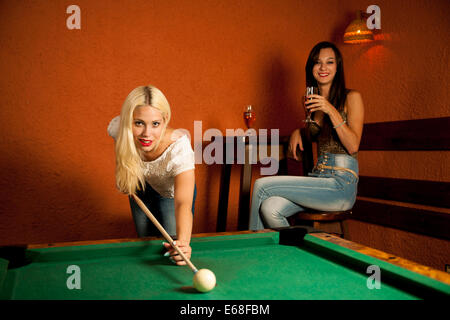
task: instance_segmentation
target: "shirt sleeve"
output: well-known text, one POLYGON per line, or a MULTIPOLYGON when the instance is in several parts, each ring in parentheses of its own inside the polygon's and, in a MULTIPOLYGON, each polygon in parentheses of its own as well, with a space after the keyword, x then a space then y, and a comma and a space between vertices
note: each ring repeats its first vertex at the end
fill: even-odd
POLYGON ((107 131, 109 135, 110 136, 116 140, 118 135, 120 123, 120 116, 117 116, 111 120, 108 126, 107 131))
POLYGON ((189 140, 187 136, 183 136, 176 141, 174 147, 171 152, 171 159, 168 164, 168 170, 174 177, 183 172, 190 170, 195 169, 195 160, 194 151, 193 151, 189 140))

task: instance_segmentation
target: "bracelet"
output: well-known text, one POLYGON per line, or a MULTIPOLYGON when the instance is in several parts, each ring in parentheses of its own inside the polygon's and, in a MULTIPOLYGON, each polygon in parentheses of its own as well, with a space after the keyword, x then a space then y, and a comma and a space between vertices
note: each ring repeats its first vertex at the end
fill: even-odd
POLYGON ((346 120, 343 120, 341 123, 333 127, 335 129, 339 128, 341 126, 346 123, 346 120))

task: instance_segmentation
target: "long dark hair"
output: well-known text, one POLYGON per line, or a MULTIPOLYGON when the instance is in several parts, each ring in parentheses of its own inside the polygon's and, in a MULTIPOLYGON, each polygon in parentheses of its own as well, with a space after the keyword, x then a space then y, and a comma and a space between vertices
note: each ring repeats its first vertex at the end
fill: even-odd
POLYGON ((343 61, 342 55, 338 49, 333 43, 324 41, 317 44, 313 47, 311 51, 307 60, 305 69, 306 75, 306 86, 314 86, 319 87, 315 78, 314 78, 312 70, 319 56, 321 49, 330 48, 334 51, 336 59, 337 68, 336 73, 331 86, 328 99, 333 106, 339 111, 343 110, 347 94, 347 90, 345 84, 343 61))

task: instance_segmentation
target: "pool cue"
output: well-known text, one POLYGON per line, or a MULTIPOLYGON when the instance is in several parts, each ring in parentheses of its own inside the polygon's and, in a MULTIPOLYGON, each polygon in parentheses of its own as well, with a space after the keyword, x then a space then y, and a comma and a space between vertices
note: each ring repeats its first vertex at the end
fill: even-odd
POLYGON ((186 263, 192 270, 195 274, 198 270, 192 263, 184 254, 174 243, 174 241, 171 237, 165 230, 162 226, 149 210, 143 202, 134 194, 132 194, 133 197, 136 202, 139 206, 144 212, 151 221, 158 229, 164 237, 183 259, 186 263))

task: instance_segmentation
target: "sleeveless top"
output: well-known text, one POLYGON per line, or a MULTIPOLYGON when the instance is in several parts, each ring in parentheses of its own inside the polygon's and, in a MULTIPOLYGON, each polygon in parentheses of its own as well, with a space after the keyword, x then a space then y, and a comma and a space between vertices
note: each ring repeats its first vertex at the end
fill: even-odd
MULTIPOLYGON (((317 141, 317 155, 319 156, 324 153, 341 154, 346 154, 353 157, 353 158, 357 159, 358 151, 350 155, 341 142, 336 132, 333 127, 331 121, 325 114, 322 123, 322 127, 320 127, 316 124, 314 122, 309 125, 309 131, 312 141, 317 141)), ((344 120, 347 121, 347 113, 343 110, 339 112, 344 120)))

